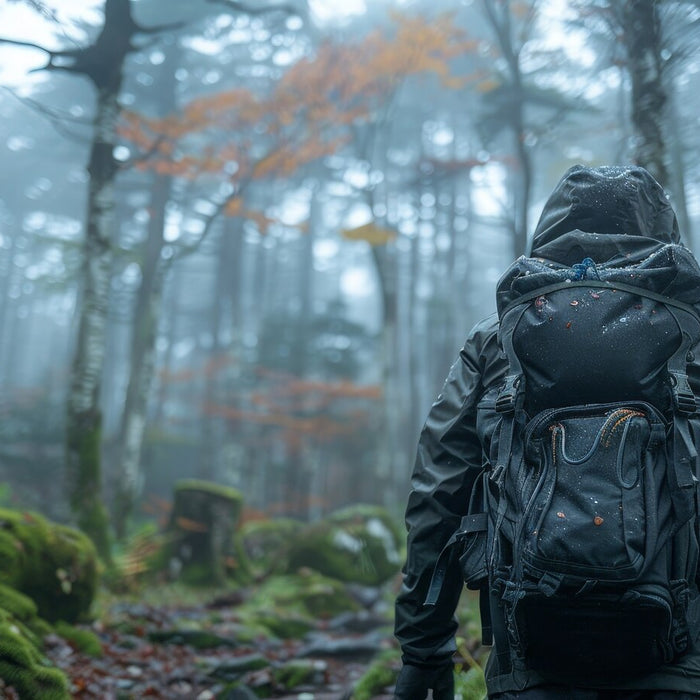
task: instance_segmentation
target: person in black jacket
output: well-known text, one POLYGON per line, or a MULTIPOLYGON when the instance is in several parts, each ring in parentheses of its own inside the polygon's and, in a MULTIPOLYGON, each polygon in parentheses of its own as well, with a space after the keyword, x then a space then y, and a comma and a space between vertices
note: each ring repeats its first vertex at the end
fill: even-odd
MULTIPOLYGON (((395 605, 395 635, 401 647, 403 665, 394 691, 396 700, 423 700, 431 689, 433 699, 444 700, 454 697, 453 662, 457 624, 455 612, 464 585, 457 557, 451 557, 439 598, 433 607, 424 604, 438 556, 466 513, 471 489, 489 454, 490 440, 498 419, 494 404, 507 368, 497 340, 498 320, 495 314, 475 325, 455 362, 421 432, 406 511, 407 557, 403 570, 403 582, 395 605)), ((642 167, 587 168, 576 165, 566 173, 546 203, 533 235, 530 255, 537 258, 581 260, 587 252, 578 248, 577 231, 600 234, 604 260, 617 255, 632 256, 639 260, 660 244, 681 242, 676 217, 662 188, 642 167)), ((485 670, 489 698, 538 700, 567 699, 673 700, 700 697, 700 597, 693 583, 689 605, 692 649, 675 662, 637 679, 596 688, 553 686, 531 670, 514 667, 497 598, 490 596, 494 641, 485 670)), ((687 372, 696 398, 700 393, 700 366, 697 359, 687 372)), ((700 428, 697 412, 692 418, 694 432, 700 428)), ((700 359, 700 348, 696 348, 695 357, 700 359)))

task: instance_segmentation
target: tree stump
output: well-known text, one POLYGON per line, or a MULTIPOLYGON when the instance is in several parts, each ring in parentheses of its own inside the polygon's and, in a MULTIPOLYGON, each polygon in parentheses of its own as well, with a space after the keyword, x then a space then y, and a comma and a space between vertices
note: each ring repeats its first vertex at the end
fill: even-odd
POLYGON ((168 529, 170 543, 170 566, 187 582, 195 584, 223 584, 226 578, 228 560, 231 554, 233 535, 239 519, 243 503, 243 495, 235 489, 206 481, 185 480, 176 483, 173 508, 168 529))

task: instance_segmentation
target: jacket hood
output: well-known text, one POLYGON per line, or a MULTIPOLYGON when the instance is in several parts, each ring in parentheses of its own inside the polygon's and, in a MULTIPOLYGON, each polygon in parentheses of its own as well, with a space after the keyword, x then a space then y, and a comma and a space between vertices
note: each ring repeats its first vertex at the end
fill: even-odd
POLYGON ((627 259, 644 257, 661 245, 681 242, 676 216, 662 187, 644 168, 637 166, 605 166, 592 168, 576 165, 566 172, 546 202, 532 238, 530 255, 568 264, 579 262, 588 255, 598 262, 605 262, 622 257, 627 259))

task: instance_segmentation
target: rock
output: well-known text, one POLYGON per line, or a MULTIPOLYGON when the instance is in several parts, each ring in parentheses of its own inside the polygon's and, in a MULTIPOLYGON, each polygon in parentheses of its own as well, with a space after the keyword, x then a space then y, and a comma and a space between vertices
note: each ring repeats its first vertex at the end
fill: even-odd
POLYGON ((389 617, 377 615, 365 610, 357 612, 348 612, 340 614, 328 622, 327 629, 335 632, 358 633, 367 633, 379 628, 388 626, 392 623, 389 617))
POLYGON ((219 648, 224 647, 231 648, 235 648, 239 645, 232 639, 223 637, 205 630, 187 629, 181 630, 176 629, 172 630, 153 630, 148 633, 149 640, 161 644, 170 644, 187 645, 197 649, 219 648))
POLYGON ((94 546, 87 536, 75 529, 52 523, 38 514, 0 509, 0 582, 28 596, 36 605, 39 616, 49 621, 63 620, 70 623, 75 622, 86 615, 90 608, 97 588, 97 556, 94 546))
POLYGON ((257 653, 252 653, 235 657, 235 656, 224 662, 218 664, 210 671, 210 675, 215 678, 229 681, 236 680, 249 671, 253 671, 263 669, 268 667, 270 662, 262 655, 257 653))
POLYGON ((229 687, 222 691, 217 696, 217 700, 259 700, 258 696, 254 691, 244 684, 236 684, 235 686, 229 687))
POLYGON ((285 518, 279 518, 270 520, 256 520, 250 521, 241 526, 236 536, 236 550, 242 560, 245 560, 248 568, 253 577, 258 580, 271 575, 289 572, 289 556, 290 546, 295 540, 304 526, 301 521, 285 518))
POLYGON ((272 669, 271 675, 273 683, 286 691, 290 691, 305 685, 309 685, 316 686, 323 685, 325 673, 327 667, 325 662, 306 659, 296 659, 272 669))
POLYGON ((329 577, 344 581, 370 586, 380 585, 396 574, 402 563, 401 551, 402 539, 394 522, 387 510, 378 506, 360 505, 340 510, 318 522, 304 528, 292 544, 289 553, 289 567, 291 571, 304 567, 309 567, 329 577))
POLYGON ((372 659, 383 647, 385 636, 372 634, 348 638, 344 637, 339 638, 321 633, 313 635, 309 642, 300 648, 297 654, 298 658, 317 657, 327 657, 349 659, 356 661, 366 661, 372 659))
POLYGON ((263 617, 271 615, 278 616, 293 616, 307 620, 313 625, 320 619, 329 619, 340 613, 359 610, 359 605, 348 593, 345 586, 341 582, 324 576, 316 572, 306 569, 294 575, 274 576, 262 583, 248 601, 247 608, 259 611, 263 617))

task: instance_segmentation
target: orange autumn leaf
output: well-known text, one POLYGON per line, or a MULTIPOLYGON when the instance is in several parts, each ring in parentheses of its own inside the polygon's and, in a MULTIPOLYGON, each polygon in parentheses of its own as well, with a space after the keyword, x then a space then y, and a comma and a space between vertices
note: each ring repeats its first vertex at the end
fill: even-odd
POLYGON ((350 229, 343 229, 341 233, 343 237, 349 240, 362 240, 367 242, 374 246, 384 245, 397 238, 397 233, 395 230, 378 226, 375 222, 370 222, 361 226, 350 229))

